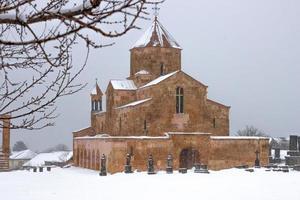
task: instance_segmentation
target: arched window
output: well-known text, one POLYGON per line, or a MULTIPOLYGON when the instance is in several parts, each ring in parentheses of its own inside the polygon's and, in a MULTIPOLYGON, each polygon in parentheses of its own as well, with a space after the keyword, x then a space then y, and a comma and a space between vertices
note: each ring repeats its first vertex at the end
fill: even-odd
POLYGON ((91 102, 91 110, 94 111, 95 109, 94 103, 96 102, 92 101, 91 102))
POLYGON ((122 126, 122 120, 120 116, 119 121, 119 132, 121 132, 122 126))
POLYGON ((183 88, 179 87, 177 87, 176 90, 176 113, 183 113, 184 111, 184 92, 183 88))
POLYGON ((165 68, 164 63, 161 63, 160 70, 160 75, 164 75, 165 72, 165 68))
POLYGON ((99 111, 102 111, 102 100, 100 100, 98 101, 99 105, 98 108, 99 106, 99 111))
POLYGON ((217 127, 216 122, 216 118, 213 118, 213 128, 216 128, 217 127))

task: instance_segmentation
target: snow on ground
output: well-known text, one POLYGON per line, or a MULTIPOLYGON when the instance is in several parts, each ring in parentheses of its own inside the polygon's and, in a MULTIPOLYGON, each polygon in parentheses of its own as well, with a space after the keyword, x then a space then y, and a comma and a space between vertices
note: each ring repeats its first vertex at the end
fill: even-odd
POLYGON ((190 172, 186 174, 180 174, 176 172, 173 174, 165 174, 165 172, 160 172, 156 175, 148 175, 144 172, 131 174, 118 173, 104 177, 100 177, 96 171, 73 167, 65 169, 56 168, 49 172, 38 172, 20 171, 4 172, 0 173, 0 179, 1 197, 7 197, 2 199, 25 200, 63 200, 67 199, 78 200, 89 200, 94 199, 113 200, 154 200, 158 199, 165 200, 171 199, 176 200, 201 199, 208 200, 275 200, 292 199, 296 200, 300 199, 300 191, 298 188, 300 184, 300 172, 291 171, 290 173, 276 172, 266 172, 265 169, 255 169, 254 173, 247 172, 242 169, 236 169, 224 170, 215 172, 213 171, 209 174, 197 174, 190 172))

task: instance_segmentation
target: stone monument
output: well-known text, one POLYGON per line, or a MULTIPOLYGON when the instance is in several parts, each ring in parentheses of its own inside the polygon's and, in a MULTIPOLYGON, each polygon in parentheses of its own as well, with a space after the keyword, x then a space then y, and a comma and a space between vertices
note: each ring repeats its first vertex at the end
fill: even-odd
POLYGON ((10 145, 10 116, 8 115, 1 115, 0 118, 2 120, 3 124, 2 141, 2 149, 0 149, 0 171, 5 171, 9 170, 9 163, 10 145))
POLYGON ((260 160, 259 156, 260 152, 258 150, 255 152, 256 156, 255 163, 255 167, 258 168, 260 167, 260 160))
POLYGON ((128 153, 126 156, 125 172, 126 173, 133 173, 131 163, 131 155, 128 153))
POLYGON ((149 175, 156 174, 154 168, 154 161, 152 155, 153 154, 150 154, 148 160, 148 173, 149 175))
POLYGON ((289 154, 285 157, 286 159, 286 165, 291 166, 300 165, 300 153, 299 148, 300 144, 298 144, 299 140, 299 137, 296 135, 290 135, 289 151, 286 153, 289 154))
POLYGON ((172 174, 173 172, 173 158, 171 154, 169 154, 167 158, 167 162, 166 173, 168 174, 172 174))
POLYGON ((107 175, 106 168, 106 156, 103 154, 101 158, 101 161, 100 174, 98 175, 102 176, 106 176, 107 175))
POLYGON ((274 162, 275 163, 281 163, 280 150, 280 148, 275 148, 274 151, 275 151, 274 162))

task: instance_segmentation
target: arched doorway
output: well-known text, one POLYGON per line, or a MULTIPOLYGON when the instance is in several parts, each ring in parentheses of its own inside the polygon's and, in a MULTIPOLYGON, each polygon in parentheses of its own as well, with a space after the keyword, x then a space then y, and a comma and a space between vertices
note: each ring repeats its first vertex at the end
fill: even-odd
POLYGON ((180 168, 184 168, 191 169, 194 165, 195 163, 199 163, 200 161, 199 154, 198 150, 197 150, 190 148, 186 148, 182 150, 180 154, 180 157, 179 162, 180 160, 179 166, 180 168))

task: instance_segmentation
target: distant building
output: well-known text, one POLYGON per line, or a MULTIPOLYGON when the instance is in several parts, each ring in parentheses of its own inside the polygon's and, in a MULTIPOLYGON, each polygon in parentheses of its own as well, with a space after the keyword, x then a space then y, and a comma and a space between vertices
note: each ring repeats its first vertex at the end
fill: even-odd
POLYGON ((13 152, 11 156, 10 154, 9 161, 9 168, 13 170, 17 169, 21 169, 23 165, 23 164, 27 162, 33 158, 38 154, 28 149, 26 150, 17 152, 13 152))
POLYGON ((71 151, 57 151, 59 152, 44 153, 40 153, 32 159, 25 163, 24 163, 23 167, 36 167, 45 166, 54 165, 62 167, 62 166, 67 165, 72 158, 73 156, 73 152, 71 151))
POLYGON ((110 173, 123 171, 126 153, 132 154, 132 164, 134 169, 146 170, 146 163, 148 156, 152 154, 156 164, 155 169, 165 169, 167 155, 172 153, 174 160, 174 168, 190 168, 196 163, 206 164, 212 169, 220 169, 232 167, 239 165, 253 165, 258 151, 261 164, 268 164, 268 139, 255 137, 229 137, 229 115, 230 107, 207 98, 207 86, 186 73, 181 69, 181 47, 157 19, 157 16, 151 26, 130 50, 130 76, 122 80, 110 80, 106 90, 106 111, 103 111, 102 104, 103 93, 97 83, 91 93, 91 126, 82 130, 73 132, 74 163, 78 166, 93 169, 99 169, 100 155, 104 154, 108 157, 107 168, 110 173))

